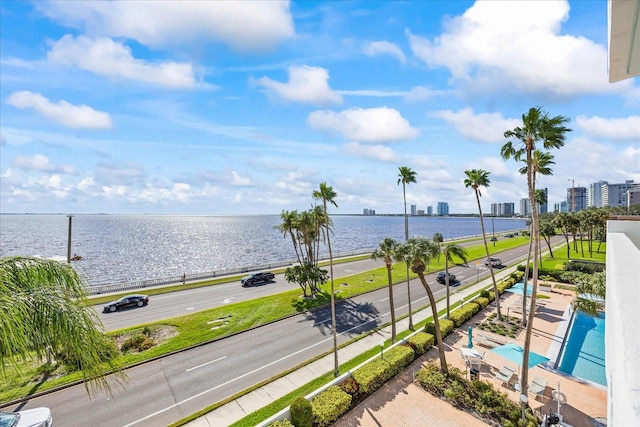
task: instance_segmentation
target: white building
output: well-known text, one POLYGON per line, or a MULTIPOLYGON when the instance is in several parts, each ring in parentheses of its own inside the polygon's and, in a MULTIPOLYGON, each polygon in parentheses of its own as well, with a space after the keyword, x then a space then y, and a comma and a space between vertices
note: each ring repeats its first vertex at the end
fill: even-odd
POLYGON ((601 180, 591 184, 589 186, 587 198, 587 205, 590 207, 594 207, 598 208, 603 207, 602 196, 602 186, 609 183, 601 180))
POLYGON ((602 200, 603 206, 618 207, 620 206, 627 207, 627 192, 631 190, 640 189, 640 184, 634 184, 634 180, 626 180, 625 183, 619 184, 602 184, 602 200))

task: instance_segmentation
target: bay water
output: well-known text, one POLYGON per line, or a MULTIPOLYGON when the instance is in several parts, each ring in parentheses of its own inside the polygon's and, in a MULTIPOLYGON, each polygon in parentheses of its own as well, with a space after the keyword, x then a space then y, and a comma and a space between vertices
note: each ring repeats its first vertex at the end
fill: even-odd
MULTIPOLYGON (((290 238, 276 229, 281 222, 280 215, 232 216, 115 215, 73 215, 71 231, 71 253, 82 256, 81 260, 72 262, 73 266, 85 276, 89 285, 97 285, 201 273, 236 270, 294 260, 295 255, 290 238)), ((0 218, 0 257, 13 256, 36 256, 66 261, 69 224, 68 215, 2 214, 0 218)), ((331 239, 334 255, 372 251, 386 236, 404 242, 404 216, 386 216, 336 215, 331 217, 333 228, 331 239)), ((417 217, 409 217, 410 236, 432 237, 437 231, 446 239, 481 235, 480 219, 476 217, 417 217)), ((487 234, 527 229, 526 221, 522 219, 500 218, 485 218, 485 227, 487 234)), ((326 252, 326 246, 322 246, 321 253, 326 252)))

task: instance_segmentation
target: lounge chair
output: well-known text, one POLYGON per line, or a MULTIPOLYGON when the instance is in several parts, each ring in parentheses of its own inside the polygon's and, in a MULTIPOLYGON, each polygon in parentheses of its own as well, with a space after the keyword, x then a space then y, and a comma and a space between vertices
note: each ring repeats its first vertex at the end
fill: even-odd
POLYGON ((515 370, 510 367, 505 365, 501 370, 496 373, 496 378, 505 383, 509 385, 511 381, 515 374, 515 370))
POLYGON ((488 348, 494 348, 508 343, 507 339, 495 337, 481 334, 479 334, 480 340, 478 340, 478 344, 488 348))
POLYGON ((543 396, 546 388, 547 383, 547 379, 545 377, 541 377, 536 375, 528 388, 528 392, 535 395, 536 397, 539 396, 543 396))

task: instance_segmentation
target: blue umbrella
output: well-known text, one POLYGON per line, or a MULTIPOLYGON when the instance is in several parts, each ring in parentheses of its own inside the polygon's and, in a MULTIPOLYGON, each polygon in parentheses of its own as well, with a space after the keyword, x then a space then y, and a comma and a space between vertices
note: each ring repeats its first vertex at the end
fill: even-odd
MULTIPOLYGON (((523 362, 524 349, 516 344, 510 343, 489 350, 514 363, 521 367, 523 362)), ((529 354, 528 367, 531 368, 545 362, 549 361, 548 358, 537 353, 530 351, 529 354)))
POLYGON ((468 330, 468 348, 473 348, 472 333, 472 327, 469 327, 468 330))

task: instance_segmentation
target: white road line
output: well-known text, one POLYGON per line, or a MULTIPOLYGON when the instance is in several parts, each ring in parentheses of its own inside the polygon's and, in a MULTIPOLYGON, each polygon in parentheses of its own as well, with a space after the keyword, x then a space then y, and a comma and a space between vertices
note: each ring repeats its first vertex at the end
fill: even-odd
POLYGON ((186 372, 189 372, 205 366, 218 361, 226 358, 226 356, 224 356, 219 358, 202 364, 188 369, 187 368, 186 372))
POLYGON ((226 304, 231 302, 236 298, 234 297, 230 298, 228 298, 224 300, 223 301, 224 304, 226 304))

